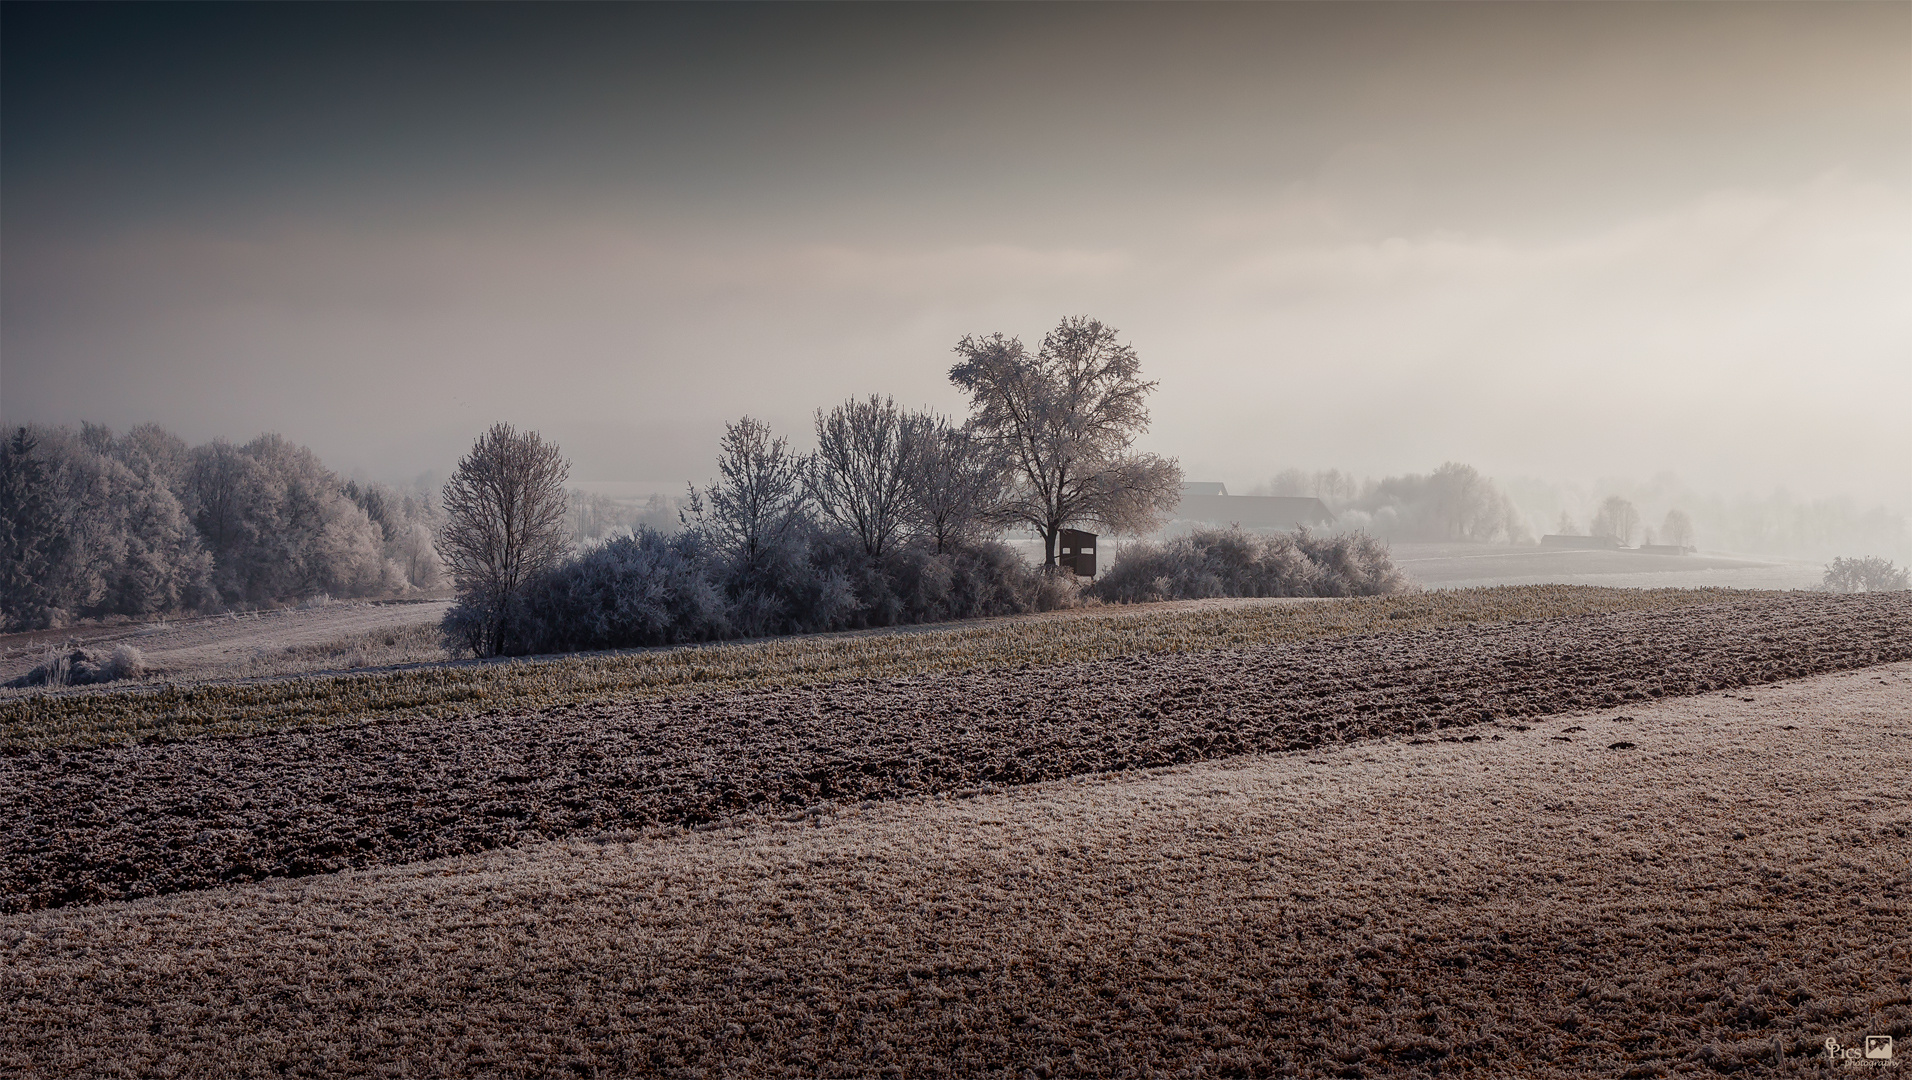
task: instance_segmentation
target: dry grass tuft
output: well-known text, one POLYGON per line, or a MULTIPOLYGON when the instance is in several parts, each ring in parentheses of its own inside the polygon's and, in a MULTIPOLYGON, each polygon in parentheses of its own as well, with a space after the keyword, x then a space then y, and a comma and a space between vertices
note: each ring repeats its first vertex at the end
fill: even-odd
POLYGON ((221 670, 219 679, 254 679, 309 675, 320 672, 446 662, 453 659, 444 646, 437 622, 426 622, 351 633, 320 642, 257 650, 252 657, 221 670))
MULTIPOLYGON (((1031 617, 908 633, 784 638, 760 642, 430 666, 412 669, 239 683, 176 684, 116 691, 46 693, 0 701, 0 748, 24 749, 252 733, 404 716, 450 717, 500 709, 535 709, 602 699, 643 700, 709 691, 806 686, 830 682, 960 671, 1046 666, 1119 657, 1230 649, 1372 633, 1743 602, 1786 595, 1728 590, 1638 590, 1569 586, 1522 586, 1294 603, 1272 602, 1164 612, 1152 607, 1096 609, 1064 619, 1031 617)), ((327 643, 342 659, 419 646, 418 642, 383 645, 384 631, 358 643, 327 643)))

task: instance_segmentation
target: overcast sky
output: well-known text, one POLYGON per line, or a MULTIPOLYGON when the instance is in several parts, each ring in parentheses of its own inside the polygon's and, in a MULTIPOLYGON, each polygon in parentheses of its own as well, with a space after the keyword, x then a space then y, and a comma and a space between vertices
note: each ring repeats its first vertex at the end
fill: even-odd
POLYGON ((1492 474, 1581 478, 1673 472, 1705 485, 1912 500, 1912 4, 1153 6, 4 6, 0 139, 0 412, 8 423, 159 422, 194 441, 277 430, 343 471, 397 478, 450 465, 494 419, 539 429, 571 454, 575 478, 677 482, 708 477, 723 421, 752 413, 807 444, 812 409, 872 391, 954 412, 963 404, 945 377, 962 334, 1005 331, 1033 343, 1063 315, 1090 314, 1118 328, 1159 382, 1148 449, 1180 457, 1190 476, 1245 486, 1287 465, 1401 473, 1462 459, 1492 474))

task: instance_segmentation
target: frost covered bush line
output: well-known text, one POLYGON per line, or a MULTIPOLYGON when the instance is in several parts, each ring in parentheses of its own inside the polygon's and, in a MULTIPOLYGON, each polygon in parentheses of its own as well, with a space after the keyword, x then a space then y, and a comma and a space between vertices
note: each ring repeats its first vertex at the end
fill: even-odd
POLYGON ((1362 533, 1318 537, 1304 529, 1294 534, 1261 535, 1234 529, 1203 529, 1159 543, 1132 544, 1116 555, 1106 575, 1092 589, 1100 599, 1125 603, 1227 597, 1371 596, 1407 592, 1414 586, 1393 564, 1384 545, 1362 533))
MULTIPOLYGON (((1074 592, 1024 563, 1003 544, 981 544, 937 554, 912 544, 873 556, 850 534, 808 530, 760 544, 749 557, 721 549, 696 530, 668 536, 645 527, 582 553, 532 580, 506 617, 506 655, 586 651, 871 628, 1045 610, 1072 605, 1074 592)), ((454 645, 469 639, 468 614, 462 605, 446 614, 446 641, 454 645)))

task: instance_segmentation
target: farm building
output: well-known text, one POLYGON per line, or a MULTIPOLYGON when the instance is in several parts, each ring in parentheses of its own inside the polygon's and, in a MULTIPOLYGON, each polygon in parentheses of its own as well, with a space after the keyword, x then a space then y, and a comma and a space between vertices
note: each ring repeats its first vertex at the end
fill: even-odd
POLYGON ((1227 494, 1225 484, 1212 482, 1183 483, 1181 502, 1170 515, 1171 523, 1224 526, 1237 525, 1244 529, 1290 531, 1300 527, 1318 528, 1331 525, 1336 518, 1319 498, 1309 497, 1265 496, 1236 496, 1227 494))
POLYGON ((1553 534, 1546 534, 1541 539, 1541 546, 1545 547, 1582 550, 1611 550, 1623 547, 1619 540, 1610 536, 1596 536, 1553 534))

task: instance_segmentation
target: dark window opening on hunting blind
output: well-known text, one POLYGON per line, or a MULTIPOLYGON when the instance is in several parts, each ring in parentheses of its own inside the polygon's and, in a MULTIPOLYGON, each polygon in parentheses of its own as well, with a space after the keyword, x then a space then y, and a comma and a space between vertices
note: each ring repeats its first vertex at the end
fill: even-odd
POLYGON ((1061 532, 1058 565, 1071 570, 1078 576, 1094 576, 1096 572, 1096 556, 1097 534, 1064 528, 1061 532))

